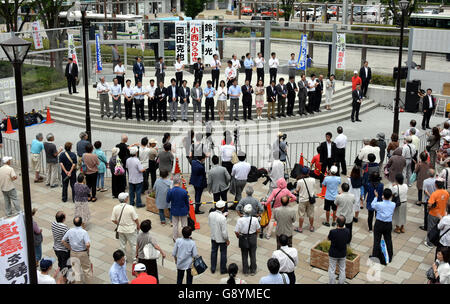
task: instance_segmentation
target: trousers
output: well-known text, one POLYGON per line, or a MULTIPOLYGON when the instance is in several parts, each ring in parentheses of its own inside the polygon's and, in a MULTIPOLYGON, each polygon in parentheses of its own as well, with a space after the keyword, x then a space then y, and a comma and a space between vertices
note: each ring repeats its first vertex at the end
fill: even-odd
POLYGON ((127 99, 124 100, 125 112, 125 118, 130 119, 134 118, 133 117, 132 112, 133 108, 134 98, 131 98, 131 100, 127 100, 127 99))
POLYGON ((252 101, 251 99, 249 100, 244 100, 242 101, 243 105, 243 116, 244 120, 249 119, 251 119, 252 107, 252 101))
POLYGON ((340 171, 341 166, 342 168, 342 174, 347 175, 347 171, 345 155, 345 148, 339 148, 337 149, 336 158, 336 163, 338 170, 338 175, 340 171))
POLYGON ((74 274, 75 283, 88 283, 92 277, 92 273, 91 262, 87 251, 70 251, 70 260, 71 268, 74 274))
POLYGON ((67 82, 69 94, 72 94, 72 90, 73 92, 74 93, 78 92, 76 90, 76 81, 74 76, 70 75, 68 75, 67 78, 67 82))
POLYGON ((167 121, 167 104, 166 100, 163 100, 158 102, 158 121, 164 120, 167 121))
POLYGON ((135 196, 136 198, 136 207, 138 207, 142 206, 141 197, 143 182, 137 184, 129 183, 129 189, 130 205, 134 206, 135 202, 135 196))
POLYGON ((188 103, 186 102, 182 102, 184 103, 180 103, 181 111, 181 116, 182 120, 187 120, 188 107, 188 103))
POLYGON ((336 278, 335 271, 336 273, 336 264, 339 268, 339 278, 338 283, 340 284, 344 284, 346 276, 345 271, 346 266, 345 259, 347 258, 337 258, 329 257, 329 265, 328 270, 329 280, 329 284, 335 284, 336 278))
POLYGON ((384 238, 386 245, 389 258, 389 261, 392 261, 393 254, 392 235, 391 236, 392 230, 392 222, 384 222, 377 219, 374 226, 374 242, 372 256, 377 257, 382 265, 387 265, 383 254, 381 250, 381 246, 380 244, 382 237, 384 238))
POLYGON ((149 121, 152 120, 156 121, 157 119, 157 101, 154 99, 148 99, 148 113, 149 121))
POLYGON ((130 248, 131 251, 129 256, 127 257, 133 257, 133 260, 135 263, 136 259, 136 249, 137 235, 134 231, 134 233, 119 233, 119 237, 120 247, 122 251, 126 254, 126 247, 127 243, 129 244, 130 248))
POLYGON ((172 101, 169 103, 170 113, 170 118, 171 120, 175 120, 177 119, 178 103, 177 101, 172 101))
POLYGON ((144 107, 144 99, 136 99, 135 97, 134 102, 135 102, 136 116, 137 120, 140 121, 140 119, 145 120, 144 107))
POLYGON ((230 101, 229 118, 231 122, 234 119, 238 119, 238 113, 239 103, 239 99, 231 98, 230 101), (235 113, 234 118, 233 116, 233 109, 235 113))
POLYGON ((277 110, 277 116, 279 117, 283 115, 284 117, 285 113, 285 108, 286 102, 286 98, 280 98, 278 99, 277 110))
POLYGON ((206 111, 205 116, 205 120, 208 121, 209 121, 209 112, 211 112, 211 120, 214 121, 214 98, 206 98, 205 103, 206 111))
POLYGON ((256 263, 256 251, 257 247, 256 246, 252 246, 249 248, 241 248, 241 253, 243 268, 243 273, 245 274, 252 273, 256 273, 257 264, 256 263), (248 259, 250 256, 250 268, 249 266, 248 259))
POLYGON ((75 193, 74 190, 74 185, 76 181, 76 171, 74 171, 68 180, 64 180, 65 175, 62 175, 63 180, 62 195, 62 201, 65 202, 67 201, 68 197, 68 187, 70 183, 70 185, 72 192, 72 201, 74 202, 75 193))
POLYGON ((269 120, 270 118, 270 117, 274 116, 275 101, 274 103, 274 101, 272 102, 267 102, 267 113, 269 120))
POLYGON ((99 95, 100 105, 100 113, 102 117, 105 115, 105 109, 104 109, 106 106, 106 114, 108 118, 110 115, 109 98, 108 94, 101 94, 99 95))
POLYGON ((181 228, 187 226, 187 215, 185 216, 172 216, 173 232, 173 240, 175 240, 178 238, 179 232, 179 224, 181 224, 181 228))
POLYGON ((263 80, 264 82, 264 68, 257 68, 257 83, 259 80, 263 80))
POLYGON ((10 216, 14 214, 12 210, 12 206, 14 206, 16 213, 20 212, 21 211, 20 204, 18 200, 17 193, 16 189, 12 189, 8 191, 2 191, 4 197, 6 214, 8 216, 10 216))
POLYGON ((120 118, 122 117, 121 110, 121 97, 119 96, 118 100, 114 100, 114 98, 112 98, 113 108, 113 118, 117 116, 120 118))
POLYGON ((51 186, 55 186, 58 185, 59 178, 58 173, 59 175, 59 167, 60 167, 58 163, 47 163, 46 172, 46 184, 51 186))
POLYGON ((177 269, 177 283, 178 285, 182 284, 184 278, 184 274, 186 271, 186 283, 187 285, 191 285, 193 281, 193 277, 191 273, 191 268, 184 270, 177 269))
POLYGON ((216 91, 218 89, 219 81, 220 71, 219 69, 215 69, 211 71, 212 82, 212 86, 215 87, 216 91))
POLYGON ((215 273, 217 262, 217 256, 219 248, 220 250, 220 270, 221 274, 226 273, 227 271, 227 247, 226 243, 218 243, 214 240, 211 240, 211 271, 215 273))
POLYGON ((276 83, 277 69, 278 68, 270 68, 269 71, 270 78, 270 82, 275 81, 276 83))
POLYGON ((183 72, 176 72, 175 74, 176 82, 176 86, 180 87, 182 84, 183 76, 183 72))
POLYGON ((354 120, 356 119, 357 120, 359 119, 359 115, 360 107, 361 103, 354 101, 352 102, 352 106, 351 119, 354 120))

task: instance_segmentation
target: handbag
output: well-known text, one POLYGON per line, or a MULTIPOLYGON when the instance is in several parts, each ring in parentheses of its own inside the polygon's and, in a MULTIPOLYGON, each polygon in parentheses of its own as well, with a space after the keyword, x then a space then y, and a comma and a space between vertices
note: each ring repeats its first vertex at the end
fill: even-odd
POLYGON ((309 203, 311 204, 315 204, 316 200, 316 197, 315 196, 311 196, 306 182, 304 178, 303 180, 304 182, 306 187, 309 199, 309 203))
POLYGON ((411 176, 409 181, 410 183, 414 183, 417 179, 417 175, 415 171, 411 176))
POLYGON ((117 158, 116 161, 116 163, 114 171, 114 175, 119 176, 124 174, 125 172, 125 171, 121 163, 120 158, 117 158))
POLYGON ((143 249, 144 254, 144 258, 147 260, 155 260, 159 258, 160 256, 160 251, 157 250, 151 242, 150 242, 146 244, 143 249))
POLYGON ((262 214, 261 213, 260 225, 263 229, 265 227, 269 224, 270 220, 270 217, 269 219, 268 213, 267 206, 264 206, 264 210, 262 214))
POLYGON ((250 244, 250 237, 249 232, 251 227, 252 217, 251 215, 250 218, 248 230, 247 234, 241 234, 239 237, 239 247, 241 248, 248 249, 251 247, 250 244))
POLYGON ((117 225, 115 229, 115 238, 118 239, 119 239, 118 227, 119 227, 121 219, 124 209, 126 206, 126 204, 125 204, 121 211, 117 225))
POLYGON ((235 164, 239 162, 239 160, 236 152, 233 152, 232 155, 231 163, 234 165, 235 164))
POLYGON ((436 226, 433 226, 427 234, 427 235, 429 242, 436 246, 438 246, 441 238, 447 233, 450 231, 450 228, 445 231, 442 235, 440 235, 440 231, 438 228, 438 224, 434 225, 436 226))
POLYGON ((194 276, 201 274, 206 271, 206 270, 208 267, 201 256, 198 256, 193 259, 193 261, 191 271, 191 275, 194 276))
POLYGON ((396 195, 394 195, 392 202, 394 202, 396 204, 396 208, 400 207, 401 204, 400 199, 399 190, 399 186, 397 185, 398 190, 396 195))

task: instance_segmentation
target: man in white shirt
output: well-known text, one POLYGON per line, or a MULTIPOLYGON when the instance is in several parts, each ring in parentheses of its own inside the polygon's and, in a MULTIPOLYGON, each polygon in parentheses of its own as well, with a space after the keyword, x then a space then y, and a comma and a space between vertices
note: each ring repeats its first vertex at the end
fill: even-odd
POLYGON ((412 163, 414 160, 413 158, 417 151, 415 147, 412 143, 412 139, 411 136, 409 136, 405 138, 404 144, 402 148, 402 156, 404 157, 406 161, 406 165, 403 169, 403 175, 408 186, 411 186, 409 180, 412 173, 412 168, 411 170, 412 163))
POLYGON ((271 57, 269 60, 269 66, 270 82, 275 81, 276 83, 277 70, 279 66, 279 61, 277 57, 276 59, 276 53, 274 52, 271 53, 271 57))
POLYGON ((182 85, 183 76, 184 64, 181 63, 181 58, 179 57, 178 56, 174 65, 175 70, 176 86, 179 87, 182 85))
POLYGON ((219 200, 216 204, 216 210, 210 213, 208 217, 208 223, 210 227, 211 235, 211 271, 214 275, 216 269, 217 261, 217 256, 218 250, 220 247, 220 272, 222 275, 227 273, 227 247, 230 243, 228 235, 227 225, 227 221, 225 215, 223 214, 225 207, 225 201, 219 200))
POLYGON ((236 80, 238 80, 239 74, 239 70, 241 69, 241 65, 239 60, 238 60, 236 55, 234 53, 232 56, 231 62, 232 60, 232 66, 236 71, 236 80))
POLYGON ((6 216, 13 216, 12 205, 17 213, 21 211, 20 204, 17 196, 17 192, 15 188, 14 181, 17 180, 17 176, 13 168, 10 166, 11 164, 12 157, 4 156, 2 159, 3 166, 0 169, 0 189, 3 194, 5 205, 6 216))
POLYGON ((213 56, 214 62, 210 64, 211 68, 211 77, 213 88, 214 86, 216 91, 218 89, 220 73, 221 62, 220 61, 217 54, 214 54, 213 56))
POLYGON ((269 191, 268 193, 272 193, 272 191, 278 187, 276 183, 280 178, 284 178, 284 165, 282 161, 280 161, 279 156, 280 153, 277 151, 275 151, 271 154, 273 154, 273 159, 274 159, 269 169, 269 176, 270 180, 269 191))
POLYGON ((232 161, 231 163, 233 153, 235 153, 236 149, 234 145, 231 145, 232 140, 231 135, 227 134, 225 140, 225 145, 221 146, 220 149, 222 164, 222 166, 226 168, 229 174, 231 175, 232 170, 233 166, 232 161))
POLYGON ((423 112, 422 129, 426 131, 426 128, 431 129, 429 125, 430 119, 435 108, 434 98, 431 94, 432 92, 431 88, 428 88, 425 96, 421 95, 423 96, 423 112))
POLYGON ((289 278, 290 284, 295 284, 296 279, 295 274, 295 269, 298 263, 298 253, 296 248, 288 246, 288 237, 283 234, 279 236, 279 241, 281 246, 280 249, 273 252, 272 257, 278 260, 280 265, 279 272, 281 274, 286 274, 289 278))
POLYGON ((254 61, 257 71, 257 83, 259 80, 263 80, 264 82, 264 70, 265 60, 263 57, 261 52, 260 52, 256 55, 258 56, 254 61))
POLYGON ((238 219, 235 228, 235 234, 239 241, 239 246, 241 249, 242 263, 243 267, 242 272, 245 274, 249 274, 253 276, 256 274, 256 267, 257 269, 256 261, 257 235, 260 231, 261 227, 258 218, 251 216, 253 208, 251 204, 246 204, 243 209, 245 216, 238 219), (250 247, 244 246, 245 240, 243 239, 247 239, 250 247), (248 258, 250 255, 250 266, 249 268, 248 258))
POLYGON ((145 99, 146 91, 142 86, 142 82, 138 81, 136 86, 133 91, 133 96, 135 104, 136 113, 137 121, 140 121, 140 119, 145 120, 144 109, 144 103, 145 99))
MULTIPOLYGON (((122 116, 121 113, 121 100, 122 88, 119 83, 117 78, 114 78, 113 82, 113 86, 111 86, 110 90, 110 94, 112 98, 113 108, 113 114, 112 119, 116 118, 114 117, 119 117, 120 120, 122 116)), ((115 66, 118 67, 118 66, 119 65, 115 66)))
POLYGON ((416 128, 416 126, 417 122, 415 120, 411 120, 410 123, 410 127, 402 134, 406 137, 411 135, 411 132, 409 132, 413 129, 415 129, 416 133, 415 133, 418 137, 420 133, 420 132, 418 128, 416 128))
POLYGON ((117 65, 114 68, 114 73, 115 75, 118 80, 119 85, 120 83, 122 90, 124 86, 124 82, 125 68, 122 63, 122 61, 119 61, 117 65))
POLYGON ((105 78, 102 76, 100 79, 100 83, 97 83, 97 87, 96 87, 100 102, 101 110, 100 108, 101 118, 102 120, 105 114, 104 108, 106 105, 106 114, 108 118, 110 117, 109 98, 109 93, 110 89, 109 85, 105 82, 105 78))
POLYGON ((62 280, 65 278, 61 275, 62 276, 57 277, 59 273, 59 269, 52 275, 49 274, 53 267, 54 259, 48 258, 44 258, 39 261, 40 271, 37 272, 37 276, 38 284, 62 284, 62 280), (58 282, 54 279, 58 277, 58 280, 58 282))
MULTIPOLYGON (((363 141, 364 145, 361 149, 358 155, 358 159, 362 161, 363 167, 364 165, 364 164, 369 162, 368 157, 369 154, 372 153, 376 155, 374 149, 375 148, 370 145, 370 139, 366 138, 364 138, 363 141)), ((374 161, 376 162, 380 161, 378 160, 374 161)))
MULTIPOLYGON (((251 167, 249 163, 245 161, 246 159, 246 154, 239 150, 238 155, 239 162, 234 165, 231 173, 232 179, 230 188, 230 192, 235 195, 235 202, 239 202, 241 199, 243 190, 247 182, 248 175, 251 167), (234 182, 234 187, 232 186, 234 182)), ((238 203, 234 203, 230 209, 234 211, 237 204, 238 203)))
POLYGON ((303 232, 303 225, 305 216, 309 217, 310 229, 309 227, 310 232, 314 232, 314 210, 315 204, 311 204, 309 200, 311 197, 315 197, 315 179, 309 176, 310 171, 307 167, 303 167, 301 171, 301 175, 297 181, 296 189, 293 193, 298 194, 298 205, 299 223, 299 227, 294 230, 301 233, 303 232))
MULTIPOLYGON (((233 81, 236 77, 237 71, 236 73, 236 69, 233 66, 233 64, 231 60, 227 62, 228 66, 225 70, 225 74, 227 86, 227 91, 231 85, 232 85, 233 81)), ((227 97, 228 99, 228 96, 227 97)))
POLYGON ((336 151, 336 165, 338 169, 338 176, 339 174, 340 168, 342 165, 342 172, 340 172, 344 175, 347 175, 346 161, 345 156, 345 150, 347 142, 347 136, 343 134, 343 129, 341 125, 337 129, 338 136, 336 137, 334 142, 335 142, 337 150, 336 151))
POLYGON ((155 93, 156 87, 154 79, 150 79, 150 85, 148 86, 146 90, 146 94, 148 98, 148 109, 149 121, 153 120, 157 122, 157 106, 158 102, 156 98, 155 97, 155 93))
POLYGON ((308 90, 307 88, 308 94, 308 105, 306 106, 307 112, 311 113, 309 114, 314 114, 313 110, 315 105, 315 95, 316 87, 318 84, 315 79, 316 78, 315 74, 312 74, 310 80, 308 80, 308 90))
POLYGON ((122 93, 124 95, 125 115, 126 120, 131 119, 133 118, 132 113, 134 99, 133 94, 134 96, 134 89, 131 85, 131 80, 128 79, 126 82, 126 86, 123 88, 122 93))

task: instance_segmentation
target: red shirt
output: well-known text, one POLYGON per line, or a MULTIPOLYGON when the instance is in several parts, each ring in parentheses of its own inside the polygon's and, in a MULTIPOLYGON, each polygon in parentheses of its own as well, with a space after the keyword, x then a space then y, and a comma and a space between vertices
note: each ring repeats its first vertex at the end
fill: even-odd
POLYGON ((352 78, 352 91, 356 89, 357 84, 361 85, 362 83, 362 81, 360 77, 358 75, 355 79, 354 75, 352 78))
POLYGON ((131 284, 157 284, 157 279, 153 276, 147 274, 146 272, 138 274, 137 278, 133 279, 131 282, 131 284))
POLYGON ((313 165, 315 166, 314 173, 317 175, 321 173, 320 155, 320 154, 318 154, 314 156, 311 162, 312 167, 313 165))

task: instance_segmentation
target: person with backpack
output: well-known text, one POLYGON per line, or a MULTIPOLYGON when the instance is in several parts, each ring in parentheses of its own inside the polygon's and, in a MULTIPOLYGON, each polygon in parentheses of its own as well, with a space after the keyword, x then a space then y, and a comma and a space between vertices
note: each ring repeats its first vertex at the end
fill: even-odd
POLYGON ((278 260, 280 264, 280 268, 279 270, 280 274, 286 274, 289 278, 290 284, 295 284, 296 278, 295 273, 295 269, 298 264, 298 252, 296 248, 288 246, 289 238, 287 235, 281 234, 279 237, 280 248, 273 252, 272 257, 278 260))

